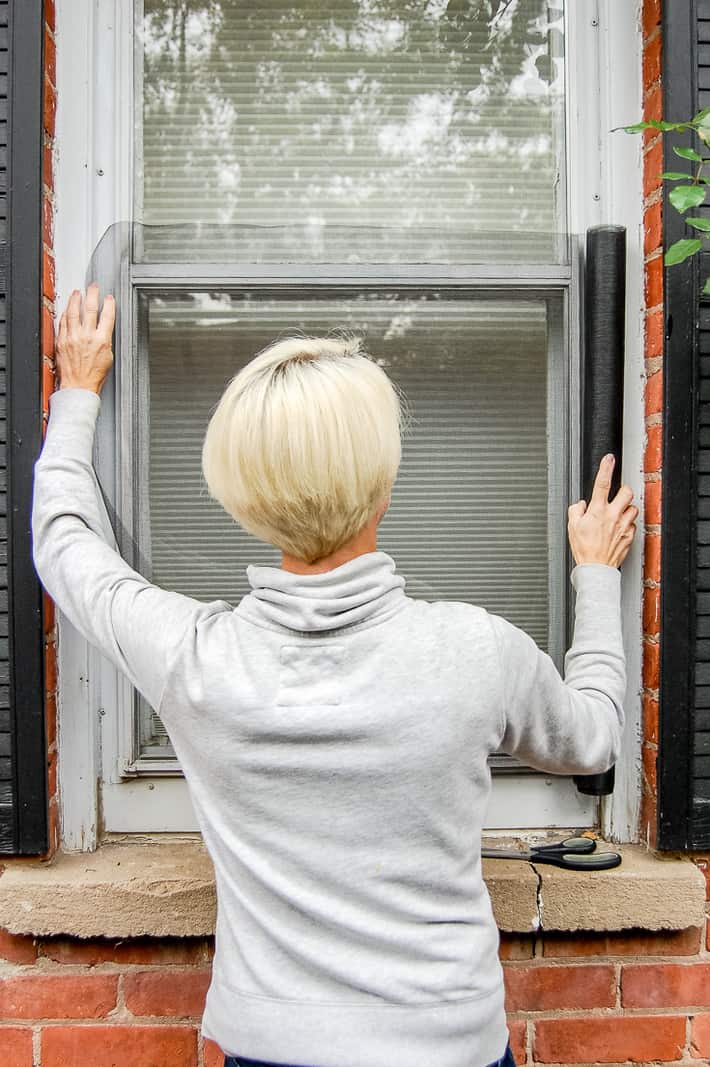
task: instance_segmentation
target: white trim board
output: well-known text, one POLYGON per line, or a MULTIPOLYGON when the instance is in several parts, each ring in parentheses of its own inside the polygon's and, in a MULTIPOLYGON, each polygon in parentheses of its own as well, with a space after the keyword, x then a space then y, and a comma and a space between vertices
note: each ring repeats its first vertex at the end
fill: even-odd
MULTIPOLYGON (((588 226, 607 221, 627 225, 629 253, 627 349, 624 455, 624 478, 642 499, 643 389, 643 298, 642 166, 639 140, 610 132, 613 127, 636 120, 640 113, 641 78, 639 0, 568 0, 568 75, 573 74, 568 95, 568 169, 577 194, 570 201, 570 231, 581 235, 588 226), (596 81, 599 95, 587 90, 596 81)), ((57 66, 58 98, 55 170, 56 205, 55 248, 58 313, 65 305, 71 289, 87 285, 86 270, 93 251, 110 226, 131 220, 133 117, 132 110, 133 0, 57 0, 57 66)), ((98 844, 100 819, 110 832, 194 831, 198 829, 185 780, 169 777, 123 781, 120 776, 121 723, 117 709, 124 704, 126 682, 60 615, 59 774, 62 811, 62 840, 64 849, 91 850, 98 844)), ((618 766, 615 795, 603 805, 603 829, 617 841, 634 840, 640 794, 640 720, 642 545, 640 536, 623 568, 622 603, 629 678, 625 756, 618 766)), ((595 801, 579 796, 568 779, 508 775, 495 780, 487 829, 588 826, 594 822, 595 801)), ((97 446, 112 470, 114 426, 108 419, 115 403, 112 381, 104 388, 97 446)))

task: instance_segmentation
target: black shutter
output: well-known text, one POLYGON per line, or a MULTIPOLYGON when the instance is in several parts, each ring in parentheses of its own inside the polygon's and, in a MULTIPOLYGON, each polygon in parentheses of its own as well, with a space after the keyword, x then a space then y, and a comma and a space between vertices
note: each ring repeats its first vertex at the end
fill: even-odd
POLYGON ((32 563, 30 525, 33 466, 41 444, 40 371, 42 95, 43 0, 0 0, 0 733, 0 853, 35 854, 47 851, 47 805, 41 593, 32 563))
MULTIPOLYGON (((665 271, 664 432, 662 535, 660 726, 658 771, 659 793, 658 844, 665 849, 710 848, 710 298, 700 296, 705 279, 710 276, 710 254, 704 254, 665 271)), ((710 0, 685 0, 664 4, 663 37, 664 118, 679 122, 710 104, 710 0)), ((664 246, 692 233, 669 203, 667 188, 664 201, 664 246)), ((689 170, 688 165, 673 153, 673 145, 695 146, 697 142, 688 135, 665 135, 665 170, 689 170)), ((698 212, 710 218, 710 205, 698 212)))

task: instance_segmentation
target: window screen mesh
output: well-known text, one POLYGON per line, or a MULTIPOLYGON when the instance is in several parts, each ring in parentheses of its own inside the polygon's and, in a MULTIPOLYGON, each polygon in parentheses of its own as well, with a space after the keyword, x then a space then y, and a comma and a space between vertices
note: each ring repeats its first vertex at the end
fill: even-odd
POLYGON ((391 554, 407 581, 407 593, 426 599, 453 599, 478 603, 522 626, 544 648, 548 647, 550 546, 547 520, 551 473, 548 455, 548 311, 544 299, 471 300, 435 293, 276 298, 198 292, 180 296, 150 297, 148 339, 149 385, 149 526, 142 543, 150 547, 152 578, 158 584, 204 600, 223 598, 235 604, 249 590, 244 569, 251 561, 280 566, 280 553, 242 530, 208 495, 200 470, 201 446, 209 417, 230 377, 262 347, 295 329, 319 335, 341 327, 364 335, 368 349, 407 396, 414 423, 404 441, 402 462, 389 510, 378 530, 378 547, 391 554))
POLYGON ((144 0, 136 76, 143 105, 137 132, 137 220, 146 225, 137 255, 147 260, 231 260, 245 262, 556 262, 563 253, 554 235, 565 231, 563 173, 564 84, 562 0, 320 0, 244 2, 237 0, 144 0))

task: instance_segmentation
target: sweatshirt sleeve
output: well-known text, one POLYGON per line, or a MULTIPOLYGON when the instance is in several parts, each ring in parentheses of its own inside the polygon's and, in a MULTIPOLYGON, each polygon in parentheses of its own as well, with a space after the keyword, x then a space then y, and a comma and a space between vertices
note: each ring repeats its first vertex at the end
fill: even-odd
POLYGON ((622 638, 620 600, 620 570, 597 563, 576 565, 569 577, 576 591, 574 638, 565 658, 563 680, 549 655, 540 650, 531 637, 500 616, 490 615, 498 643, 502 675, 501 750, 540 770, 564 774, 600 773, 609 768, 618 758, 624 721, 623 701, 626 683, 626 665, 622 638))
POLYGON ((158 709, 171 664, 184 638, 203 616, 231 607, 221 600, 207 604, 153 585, 124 561, 115 548, 115 540, 92 462, 95 426, 100 407, 100 397, 89 389, 71 388, 54 392, 50 398, 50 417, 42 451, 34 466, 32 521, 33 561, 44 588, 78 631, 128 677, 154 709, 158 709))

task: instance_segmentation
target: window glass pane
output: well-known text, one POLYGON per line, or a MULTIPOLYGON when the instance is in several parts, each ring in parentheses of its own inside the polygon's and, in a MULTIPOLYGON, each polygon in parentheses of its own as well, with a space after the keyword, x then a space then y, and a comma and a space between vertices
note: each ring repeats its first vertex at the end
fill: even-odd
POLYGON ((238 0, 145 0, 137 36, 136 221, 144 223, 136 251, 137 260, 362 263, 558 262, 564 252, 555 235, 565 231, 563 0, 266 0, 256 5, 238 0))
MULTIPOLYGON (((141 356, 149 429, 142 463, 148 498, 139 512, 143 522, 141 555, 154 582, 202 600, 221 598, 235 604, 250 590, 244 568, 251 562, 280 566, 281 553, 245 532, 209 497, 201 475, 201 447, 208 420, 228 380, 264 346, 294 331, 317 335, 344 329, 363 334, 368 350, 406 394, 415 421, 403 443, 403 457, 390 508, 378 530, 378 547, 392 555, 412 597, 475 602, 523 627, 545 650, 549 648, 550 622, 561 625, 557 566, 565 535, 563 515, 550 512, 550 500, 559 500, 565 444, 559 429, 560 385, 561 369, 552 355, 559 345, 559 305, 554 298, 505 295, 474 299, 469 292, 387 292, 263 295, 200 291, 189 293, 158 293, 142 297, 147 349, 141 356)), ((145 744, 167 741, 160 720, 144 708, 142 722, 145 744)))

